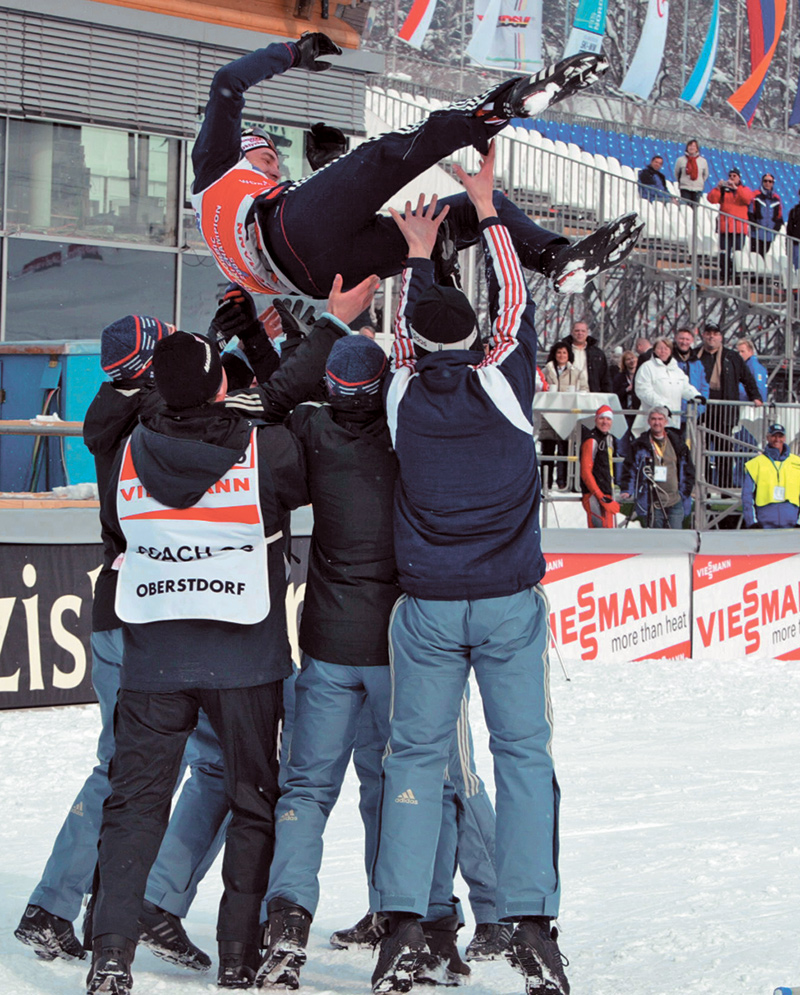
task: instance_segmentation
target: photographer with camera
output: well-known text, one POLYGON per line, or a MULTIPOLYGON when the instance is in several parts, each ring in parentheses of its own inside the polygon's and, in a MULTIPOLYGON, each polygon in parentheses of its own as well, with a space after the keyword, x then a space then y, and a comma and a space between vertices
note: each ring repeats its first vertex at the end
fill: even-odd
POLYGON ((637 516, 643 528, 659 528, 682 529, 684 518, 691 512, 691 496, 695 481, 695 469, 689 450, 678 429, 667 427, 671 412, 665 406, 655 406, 648 414, 649 431, 635 440, 623 465, 621 499, 634 498, 637 516))
POLYGON ((717 185, 708 194, 709 203, 721 206, 718 224, 720 244, 719 262, 720 266, 720 282, 724 284, 733 283, 733 253, 742 248, 744 236, 748 230, 748 207, 756 196, 755 192, 742 184, 741 175, 737 168, 730 168, 727 179, 720 179, 717 185))

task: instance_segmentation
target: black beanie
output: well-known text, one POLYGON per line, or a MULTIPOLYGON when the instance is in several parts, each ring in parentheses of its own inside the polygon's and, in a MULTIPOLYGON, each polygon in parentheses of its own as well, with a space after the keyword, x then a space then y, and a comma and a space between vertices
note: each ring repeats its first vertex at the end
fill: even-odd
POLYGON ((436 284, 425 291, 417 300, 411 317, 411 330, 413 341, 429 352, 435 352, 445 348, 467 349, 474 345, 473 339, 477 324, 476 315, 466 296, 455 288, 436 284))
POLYGON ((169 408, 180 410, 199 406, 211 400, 221 385, 223 370, 219 351, 207 338, 181 331, 177 331, 157 344, 153 354, 153 371, 157 389, 169 408))

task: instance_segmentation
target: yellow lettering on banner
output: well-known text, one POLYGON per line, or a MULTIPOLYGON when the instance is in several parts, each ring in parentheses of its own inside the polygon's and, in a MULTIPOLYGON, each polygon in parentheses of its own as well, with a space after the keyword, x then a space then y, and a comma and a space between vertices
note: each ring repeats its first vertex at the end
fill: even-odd
POLYGON ((79 619, 82 605, 81 598, 74 595, 65 595, 58 598, 53 604, 50 614, 50 624, 54 642, 73 657, 75 664, 71 672, 64 672, 54 664, 53 673, 53 686, 62 689, 70 689, 79 686, 86 674, 86 653, 80 638, 67 630, 63 625, 62 616, 65 611, 71 611, 79 619))

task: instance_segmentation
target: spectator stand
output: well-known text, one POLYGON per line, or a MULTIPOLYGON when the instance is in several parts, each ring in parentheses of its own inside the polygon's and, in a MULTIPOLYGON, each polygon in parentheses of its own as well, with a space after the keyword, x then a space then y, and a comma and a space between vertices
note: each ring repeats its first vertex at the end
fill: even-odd
MULTIPOLYGON (((667 182, 672 201, 660 202, 643 201, 638 188, 638 170, 662 144, 598 129, 537 120, 536 127, 508 127, 498 139, 496 164, 498 183, 520 207, 543 226, 577 238, 625 212, 636 211, 645 221, 645 231, 636 250, 622 265, 600 276, 584 294, 582 303, 554 294, 540 276, 531 277, 531 287, 540 310, 541 343, 544 348, 565 335, 577 315, 587 319, 604 349, 628 343, 637 329, 647 328, 651 334, 671 334, 680 323, 693 327, 705 320, 716 320, 728 340, 738 334, 753 337, 759 356, 769 370, 773 395, 788 399, 799 356, 793 329, 800 323, 800 275, 792 265, 792 244, 783 231, 776 235, 766 256, 750 252, 748 237, 733 258, 734 278, 730 283, 721 281, 717 228, 719 208, 703 202, 695 207, 678 200, 675 182, 667 182)), ((378 131, 403 126, 446 103, 428 96, 425 100, 374 87, 368 89, 367 100, 378 131)), ((746 155, 733 159, 753 185, 768 167, 776 176, 779 191, 797 190, 800 166, 774 163, 746 155)), ((714 181, 727 172, 731 154, 704 147, 714 181)), ((476 169, 479 155, 467 148, 450 158, 468 169, 476 169)), ((414 187, 417 193, 428 192, 422 182, 414 187)), ((672 151, 664 147, 665 165, 672 151)))

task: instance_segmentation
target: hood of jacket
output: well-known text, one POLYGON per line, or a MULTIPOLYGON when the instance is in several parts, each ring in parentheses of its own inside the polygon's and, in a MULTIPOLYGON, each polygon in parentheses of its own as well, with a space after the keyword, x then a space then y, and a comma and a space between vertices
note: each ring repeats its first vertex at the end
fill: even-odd
POLYGON ((427 388, 436 392, 448 393, 453 389, 453 376, 460 376, 464 370, 479 364, 483 358, 483 353, 473 350, 444 350, 440 352, 427 354, 418 360, 416 366, 416 373, 423 377, 427 388))
POLYGON ((156 415, 139 424, 131 436, 131 451, 138 475, 148 492, 159 502, 170 507, 183 509, 191 506, 245 454, 250 435, 250 424, 240 416, 216 404, 183 416, 177 420, 167 415, 156 415))
POLYGON ((780 452, 775 448, 769 445, 765 445, 764 454, 774 462, 781 462, 786 460, 791 453, 790 449, 788 445, 784 445, 780 452))
POLYGON ((140 414, 155 409, 162 403, 152 381, 137 382, 133 381, 121 381, 118 386, 106 381, 101 385, 84 418, 83 436, 85 444, 93 456, 114 456, 121 440, 129 436, 137 424, 140 414))

